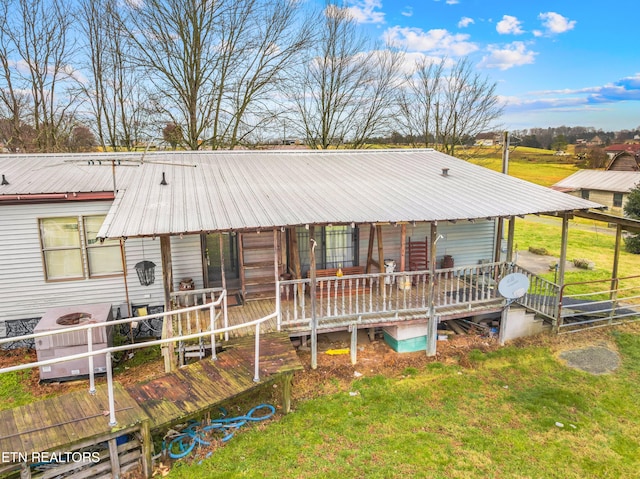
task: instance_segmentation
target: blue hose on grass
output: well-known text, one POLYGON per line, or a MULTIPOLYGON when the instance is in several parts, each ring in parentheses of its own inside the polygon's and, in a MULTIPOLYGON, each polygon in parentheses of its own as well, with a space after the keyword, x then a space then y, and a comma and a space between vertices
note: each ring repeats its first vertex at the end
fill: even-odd
MULTIPOLYGON (((196 444, 207 446, 211 444, 206 438, 206 434, 210 432, 218 432, 223 434, 221 441, 226 442, 232 438, 237 429, 243 426, 249 422, 255 422, 265 420, 273 416, 275 412, 275 407, 269 404, 261 404, 251 409, 246 415, 234 417, 217 419, 204 426, 200 422, 194 421, 190 421, 185 429, 167 443, 163 441, 162 447, 172 459, 179 459, 185 457, 195 448, 196 444), (254 414, 261 410, 267 410, 266 414, 254 417, 254 414)), ((225 416, 227 412, 223 410, 225 416)))

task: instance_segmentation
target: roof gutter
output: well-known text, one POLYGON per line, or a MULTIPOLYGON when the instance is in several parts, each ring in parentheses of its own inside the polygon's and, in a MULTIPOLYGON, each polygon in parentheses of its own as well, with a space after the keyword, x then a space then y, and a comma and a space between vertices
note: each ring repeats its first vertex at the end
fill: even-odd
POLYGON ((22 194, 6 195, 0 195, 0 204, 23 204, 60 202, 69 201, 79 201, 114 200, 114 193, 110 191, 108 192, 85 192, 63 193, 22 194))

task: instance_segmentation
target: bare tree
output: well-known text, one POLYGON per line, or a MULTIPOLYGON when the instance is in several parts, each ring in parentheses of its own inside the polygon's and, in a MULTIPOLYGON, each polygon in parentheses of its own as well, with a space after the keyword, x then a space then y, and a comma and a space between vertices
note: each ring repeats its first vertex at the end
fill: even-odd
POLYGON ((472 137, 491 126, 502 115, 502 107, 498 101, 495 83, 473 71, 470 62, 465 58, 448 67, 448 59, 443 59, 438 62, 422 61, 417 64, 415 70, 406 79, 405 85, 398 97, 399 114, 398 119, 405 135, 416 138, 426 147, 433 145, 446 153, 453 155, 457 146, 463 137, 472 137))
POLYGON ((295 105, 297 114, 295 120, 305 137, 306 143, 313 148, 325 149, 332 145, 337 146, 345 144, 354 147, 362 147, 368 138, 384 129, 392 102, 392 91, 397 84, 400 55, 388 49, 377 50, 372 46, 367 37, 358 31, 357 24, 347 9, 329 3, 317 21, 318 29, 315 42, 316 47, 307 61, 301 74, 296 77, 296 84, 291 87, 291 99, 295 105))
POLYGON ((37 144, 41 151, 53 151, 60 148, 59 136, 63 129, 69 126, 69 118, 73 116, 76 100, 69 87, 74 71, 70 66, 73 49, 69 41, 73 14, 68 3, 58 0, 2 0, 2 8, 4 15, 2 26, 4 81, 6 85, 10 76, 6 69, 12 69, 12 82, 13 93, 9 93, 12 113, 16 122, 22 116, 28 116, 37 134, 37 144), (15 94, 17 90, 29 91, 29 112, 19 113, 15 94))
POLYGON ((128 14, 122 26, 128 33, 128 37, 136 46, 134 57, 137 65, 146 71, 148 80, 153 86, 155 103, 172 123, 183 126, 184 142, 189 149, 198 149, 205 145, 215 148, 234 146, 272 114, 273 92, 278 83, 282 81, 283 70, 289 67, 298 51, 305 46, 308 39, 308 28, 299 18, 300 2, 289 0, 231 0, 209 1, 185 0, 147 0, 143 2, 128 2, 128 14))
POLYGON ((88 81, 81 85, 84 96, 90 105, 92 114, 95 119, 95 128, 99 142, 104 149, 109 148, 115 150, 122 148, 130 150, 135 144, 136 117, 148 102, 143 79, 129 59, 131 50, 121 29, 122 23, 119 19, 121 2, 117 0, 81 0, 79 12, 80 24, 83 33, 86 62, 88 81))

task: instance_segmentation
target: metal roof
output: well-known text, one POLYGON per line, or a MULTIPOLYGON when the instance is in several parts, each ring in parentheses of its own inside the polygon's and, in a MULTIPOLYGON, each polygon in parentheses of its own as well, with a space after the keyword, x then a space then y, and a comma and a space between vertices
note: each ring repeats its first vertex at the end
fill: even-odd
POLYGON ((574 191, 583 189, 588 190, 596 190, 627 193, 640 182, 640 172, 630 171, 620 171, 584 170, 580 170, 552 186, 552 188, 562 191, 574 191))
POLYGON ((127 188, 119 191, 98 237, 129 237, 202 232, 276 228, 290 225, 451 221, 601 208, 601 205, 492 171, 432 150, 348 150, 326 151, 298 150, 294 151, 180 152, 147 155, 148 162, 136 169, 135 180, 130 182, 127 188), (163 174, 167 184, 161 185, 163 174))
POLYGON ((117 167, 116 180, 117 188, 126 187, 133 175, 138 163, 129 163, 125 160, 139 160, 141 155, 121 154, 43 154, 39 155, 0 155, 0 179, 3 175, 8 184, 0 185, 0 198, 15 195, 38 195, 64 193, 84 193, 113 191, 114 187, 111 163, 110 159, 121 160, 121 166, 117 167), (123 166, 123 162, 133 166, 123 166))

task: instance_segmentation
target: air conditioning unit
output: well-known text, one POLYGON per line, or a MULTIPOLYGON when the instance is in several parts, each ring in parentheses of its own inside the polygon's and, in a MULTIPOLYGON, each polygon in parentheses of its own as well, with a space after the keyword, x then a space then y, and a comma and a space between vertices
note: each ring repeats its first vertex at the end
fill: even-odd
MULTIPOLYGON (((92 323, 106 323, 113 319, 112 307, 111 303, 103 303, 52 308, 47 310, 34 329, 34 333, 57 331, 92 323)), ((72 331, 35 339, 35 343, 38 361, 46 360, 88 352, 87 331, 72 331)), ((76 379, 89 376, 89 358, 83 358, 40 367, 40 380, 45 381, 57 380, 59 381, 76 379)), ((96 351, 113 345, 113 326, 106 326, 92 329, 92 349, 96 351)), ((94 373, 106 373, 106 363, 104 355, 94 355, 94 373)))

